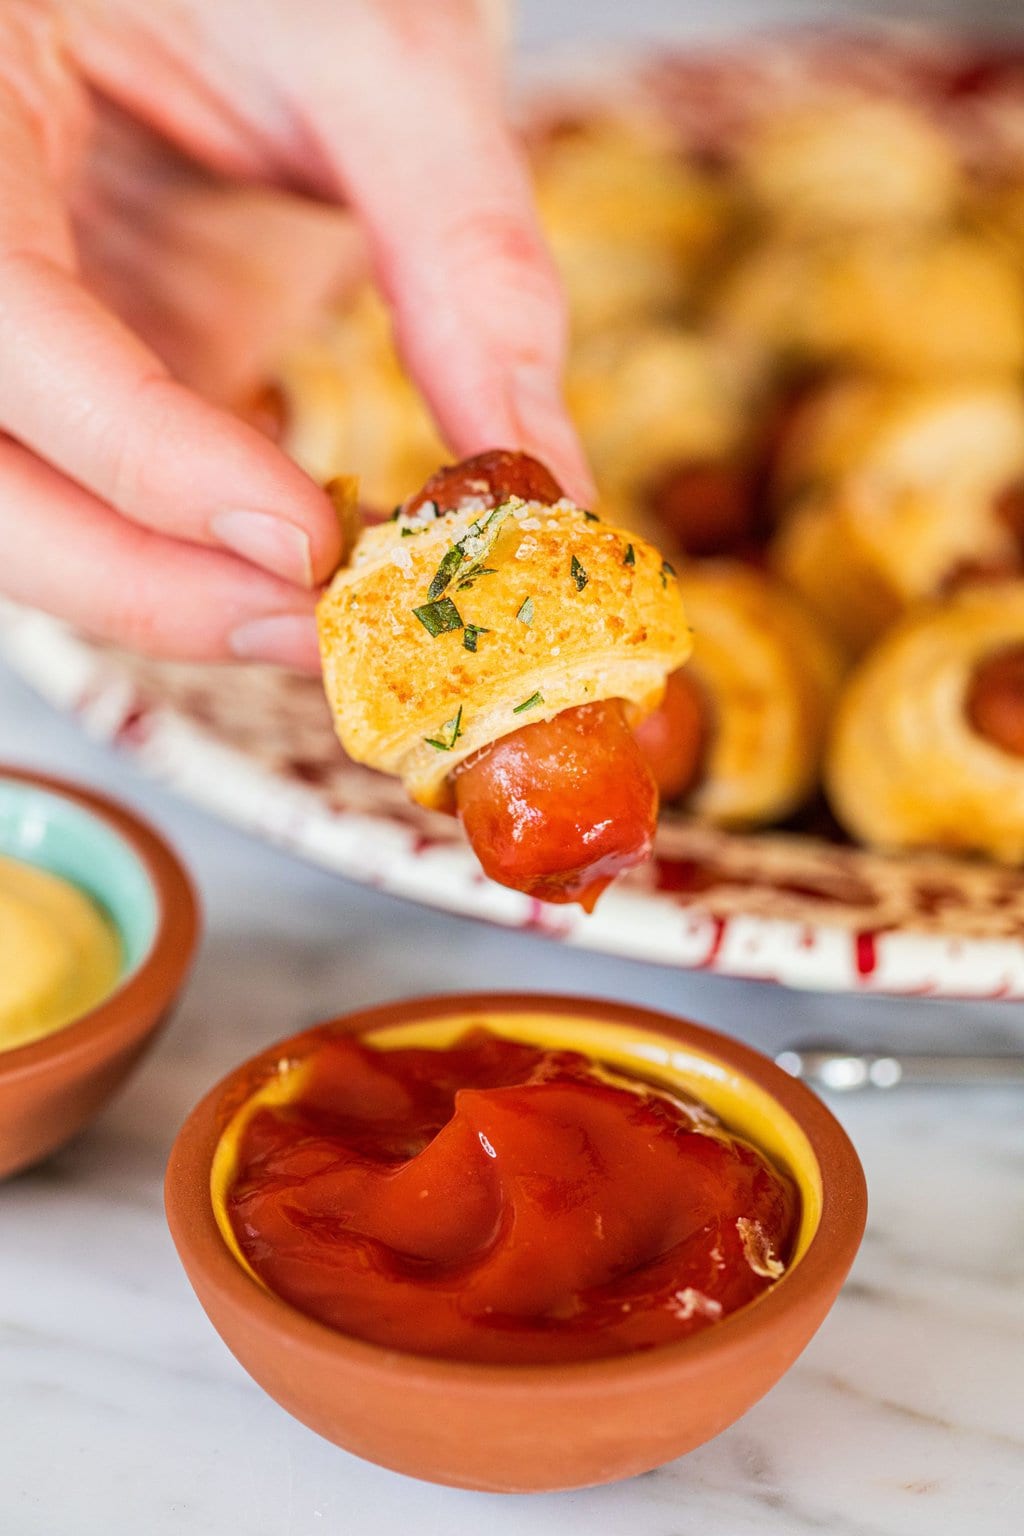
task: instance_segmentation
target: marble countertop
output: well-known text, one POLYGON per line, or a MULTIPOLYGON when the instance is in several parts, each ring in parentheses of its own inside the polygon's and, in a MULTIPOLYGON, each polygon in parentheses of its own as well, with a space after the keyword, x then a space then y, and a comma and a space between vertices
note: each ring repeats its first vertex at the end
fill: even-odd
POLYGON ((176 802, 54 715, 0 669, 0 756, 92 781, 140 808, 171 836, 198 877, 208 929, 198 966, 176 1020, 126 1091, 92 1129, 49 1163, 0 1187, 0 1531, 6 1536, 216 1536, 238 1527, 249 1536, 474 1536, 483 1527, 492 1536, 622 1536, 797 1536, 824 1529, 836 1536, 922 1536, 1018 1532, 1024 1517, 1024 1097, 1019 1090, 903 1091, 834 1102, 866 1165, 872 1199, 867 1236, 851 1279, 827 1322, 790 1374, 734 1428, 682 1461, 629 1483, 585 1493, 506 1499, 433 1488, 359 1462, 291 1420, 249 1380, 212 1331, 181 1272, 162 1218, 161 1179, 168 1148, 186 1112, 217 1077, 255 1049, 315 1019, 360 1004, 433 989, 524 986, 593 993, 671 1009, 733 1031, 771 1053, 793 1039, 843 1034, 871 1044, 1024 1045, 1024 1009, 826 998, 593 956, 420 909, 303 866, 176 802))

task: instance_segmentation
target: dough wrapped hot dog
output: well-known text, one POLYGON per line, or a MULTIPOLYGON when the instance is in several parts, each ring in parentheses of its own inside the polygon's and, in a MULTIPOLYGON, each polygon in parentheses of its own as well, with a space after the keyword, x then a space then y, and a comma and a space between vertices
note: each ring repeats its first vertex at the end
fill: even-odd
POLYGON ((536 194, 542 222, 567 291, 573 334, 582 337, 615 325, 677 313, 699 281, 703 266, 724 232, 727 208, 720 186, 682 159, 672 141, 651 126, 595 119, 549 138, 536 155, 536 194))
POLYGON ((836 815, 856 838, 884 848, 930 847, 981 852, 1008 864, 1024 863, 1024 580, 961 589, 941 607, 930 605, 912 614, 881 640, 854 675, 840 703, 826 760, 826 786, 836 815))
POLYGON ((696 636, 692 664, 670 679, 664 703, 636 728, 664 799, 679 799, 697 817, 728 828, 755 827, 787 816, 807 798, 815 785, 826 728, 842 675, 841 660, 831 640, 801 603, 770 577, 738 564, 723 561, 684 566, 679 580, 696 636))
POLYGON ((621 508, 624 521, 642 533, 654 528, 690 554, 699 555, 736 547, 749 537, 755 514, 753 487, 747 464, 752 406, 763 390, 742 356, 695 331, 651 322, 592 337, 578 347, 570 365, 567 383, 569 404, 608 505, 621 508))
POLYGON ((799 416, 780 466, 783 485, 811 487, 786 518, 770 552, 773 566, 829 624, 853 652, 861 652, 913 603, 940 595, 970 573, 1013 576, 1024 567, 1024 401, 1018 389, 999 385, 962 385, 909 388, 848 382, 824 393, 799 416))
POLYGON ((969 231, 909 232, 860 232, 853 236, 812 239, 777 233, 742 258, 725 282, 714 302, 715 319, 728 337, 764 351, 780 365, 827 366, 849 364, 892 379, 1010 378, 1024 366, 1024 305, 1018 277, 1009 254, 992 241, 969 231))
POLYGON ((765 220, 792 230, 847 233, 852 231, 935 225, 952 217, 963 194, 962 179, 951 142, 921 113, 897 101, 852 97, 777 112, 755 125, 738 169, 749 199, 765 220))
POLYGON ((325 321, 320 333, 294 346, 283 356, 265 394, 276 438, 283 449, 320 483, 347 473, 357 475, 365 504, 389 511, 413 486, 421 482, 443 454, 443 447, 420 396, 405 374, 393 345, 387 313, 375 294, 367 288, 345 309, 325 321))
POLYGON ((325 682, 340 740, 353 759, 401 778, 410 796, 424 806, 458 808, 489 874, 551 900, 576 899, 649 851, 657 794, 626 724, 659 704, 667 675, 683 663, 692 646, 674 573, 650 544, 601 522, 566 499, 543 467, 523 455, 493 453, 436 475, 392 523, 364 531, 348 566, 340 570, 318 607, 325 682), (618 837, 617 811, 634 829, 618 837))

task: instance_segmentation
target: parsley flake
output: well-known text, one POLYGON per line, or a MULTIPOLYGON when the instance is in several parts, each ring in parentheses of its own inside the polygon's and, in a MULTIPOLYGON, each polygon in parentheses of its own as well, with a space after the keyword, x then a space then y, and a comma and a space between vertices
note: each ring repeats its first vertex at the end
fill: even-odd
POLYGON ((663 559, 660 571, 661 582, 663 589, 667 587, 667 576, 676 577, 676 572, 674 568, 668 561, 663 559))
POLYGON ((586 571, 577 557, 573 555, 571 563, 571 572, 572 578, 578 591, 582 591, 587 585, 589 578, 586 571))
POLYGON ((461 705, 455 716, 450 720, 444 723, 437 738, 424 738, 425 743, 440 751, 451 751, 457 741, 463 733, 461 727, 463 709, 461 705))
POLYGON ((477 580, 481 577, 496 573, 495 568, 490 568, 478 565, 473 565, 458 582, 455 590, 460 591, 471 589, 477 580))
POLYGON ((428 598, 433 601, 440 597, 452 580, 465 558, 465 554, 457 542, 447 550, 441 561, 428 589, 428 598))
POLYGON ((591 511, 582 508, 584 518, 589 521, 596 522, 600 521, 599 517, 591 511))
POLYGON ((438 601, 434 601, 413 610, 414 615, 434 638, 443 633, 463 628, 463 621, 454 603, 448 597, 438 601))
POLYGON ((528 626, 532 624, 534 616, 534 604, 532 596, 528 596, 521 606, 516 616, 517 620, 528 626))
POLYGON ((543 703, 543 697, 541 691, 537 691, 517 706, 514 707, 512 713, 518 714, 543 703))
POLYGON ((428 599, 435 600, 441 596, 465 562, 469 559, 475 563, 463 576, 463 581, 473 581, 480 575, 494 573, 480 566, 480 562, 493 545, 503 523, 521 503, 519 499, 514 498, 499 505, 470 524, 463 536, 452 544, 443 557, 428 590, 428 599))
POLYGON ((478 636, 491 632, 486 627, 478 626, 470 623, 465 625, 463 633, 463 646, 468 651, 476 653, 478 636))
POLYGON ((622 563, 625 566, 635 566, 635 553, 634 546, 630 542, 625 552, 622 563))

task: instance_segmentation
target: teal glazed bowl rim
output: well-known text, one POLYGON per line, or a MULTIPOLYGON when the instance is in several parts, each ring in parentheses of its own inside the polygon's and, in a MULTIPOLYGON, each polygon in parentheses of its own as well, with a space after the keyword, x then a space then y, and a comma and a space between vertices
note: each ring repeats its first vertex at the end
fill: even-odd
POLYGON ((167 842, 143 818, 96 790, 26 768, 0 763, 0 853, 35 863, 78 884, 108 912, 117 927, 125 952, 125 967, 116 988, 95 1007, 63 1027, 30 1043, 0 1050, 0 1080, 8 1085, 47 1069, 58 1059, 63 1063, 92 1057, 111 1035, 129 1035, 144 1022, 148 1029, 175 995, 190 964, 198 938, 200 918, 198 899, 186 870, 167 842), (86 841, 69 847, 65 858, 60 851, 61 832, 37 859, 31 857, 32 836, 14 844, 3 837, 4 797, 10 787, 24 800, 26 817, 42 815, 59 803, 58 815, 86 841), (112 856, 118 866, 113 874, 86 876, 82 861, 91 851, 112 856))

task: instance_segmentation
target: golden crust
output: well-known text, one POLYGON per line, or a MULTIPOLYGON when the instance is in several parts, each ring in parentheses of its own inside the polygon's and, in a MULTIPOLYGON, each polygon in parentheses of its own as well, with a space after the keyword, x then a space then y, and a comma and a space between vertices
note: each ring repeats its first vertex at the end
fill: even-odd
POLYGON ((579 131, 549 143, 539 155, 535 188, 542 223, 568 293, 573 333, 580 337, 620 322, 674 314, 698 283, 700 269, 725 227, 725 208, 721 190, 680 158, 672 142, 640 125, 595 121, 579 131))
POLYGON ((657 550, 643 540, 591 518, 567 500, 550 506, 515 501, 484 561, 491 573, 460 589, 472 566, 473 550, 442 596, 455 602, 463 624, 479 627, 476 651, 466 649, 464 628, 431 635, 413 611, 429 602, 428 590, 444 555, 488 515, 471 503, 436 520, 391 523, 365 531, 350 565, 338 573, 317 608, 326 689, 340 739, 351 758, 401 778, 412 798, 428 806, 445 803, 447 777, 460 761, 506 734, 577 705, 608 698, 623 698, 643 714, 659 702, 667 675, 686 660, 692 643, 676 581, 657 550), (528 599, 533 605, 529 623, 518 617, 528 599), (430 745, 430 740, 452 743, 447 751, 430 745), (537 693, 540 701, 517 713, 537 693))
POLYGON ((894 100, 850 98, 777 112, 757 125, 745 149, 741 171, 753 201, 768 216, 786 225, 803 225, 817 229, 879 227, 940 221, 952 214, 962 190, 960 173, 950 142, 920 113, 894 100))
POLYGON ((708 337, 673 326, 648 324, 590 338, 575 350, 566 382, 569 406, 603 491, 614 496, 629 497, 671 463, 726 459, 740 450, 749 429, 750 407, 756 383, 738 354, 708 337))
POLYGON ((963 487, 954 480, 944 486, 891 488, 864 476, 819 497, 810 497, 777 534, 771 553, 772 567, 797 591, 854 653, 859 653, 914 602, 939 596, 945 588, 971 570, 1016 573, 1021 562, 1018 538, 1009 522, 1000 516, 996 490, 963 487))
POLYGON ((953 484, 996 490, 1024 475, 1024 396, 1016 382, 906 383, 846 377, 819 390, 801 406, 776 457, 773 470, 776 493, 782 501, 806 488, 827 486, 850 476, 870 476, 874 487, 948 487, 953 484))
POLYGON ((444 449, 420 396, 403 371, 392 344, 386 311, 373 293, 366 289, 355 304, 324 327, 320 335, 294 347, 283 358, 273 379, 286 404, 281 446, 319 483, 347 473, 358 476, 365 503, 388 510, 420 486, 443 456, 444 449))
POLYGON ((711 706, 714 727, 703 776, 687 806, 699 817, 727 827, 752 827, 785 817, 806 799, 815 783, 826 727, 843 671, 838 651, 811 615, 774 580, 746 567, 726 561, 687 566, 679 581, 696 639, 690 668, 703 687, 711 706))
POLYGON ((732 336, 783 358, 852 363, 889 377, 910 379, 1006 377, 1024 367, 1024 296, 1012 261, 1000 246, 977 235, 945 230, 938 233, 860 234, 843 239, 797 239, 777 236, 754 248, 728 277, 715 302, 716 321, 732 336))
POLYGON ((854 674, 839 705, 825 763, 826 786, 836 815, 856 838, 884 849, 929 847, 982 852, 1009 865, 1024 862, 1024 763, 972 730, 964 709, 975 664, 1003 648, 1024 643, 1024 580, 964 589, 942 606, 927 605, 887 634, 854 674))

